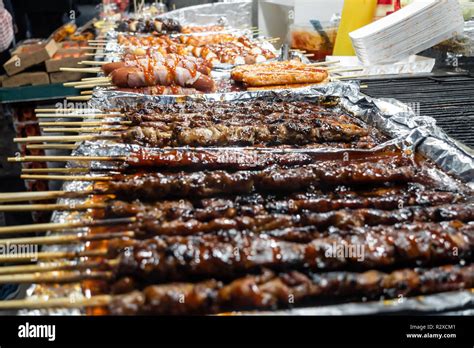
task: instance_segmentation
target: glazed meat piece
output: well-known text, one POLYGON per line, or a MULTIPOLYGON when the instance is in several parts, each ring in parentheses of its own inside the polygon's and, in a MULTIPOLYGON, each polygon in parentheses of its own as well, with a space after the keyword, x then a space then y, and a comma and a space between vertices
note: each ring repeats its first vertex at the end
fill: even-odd
POLYGON ((128 199, 137 199, 152 200, 168 198, 210 197, 216 195, 229 195, 246 194, 254 192, 292 192, 299 191, 313 187, 328 187, 340 185, 384 185, 388 183, 398 183, 421 182, 434 185, 422 170, 406 163, 407 159, 396 158, 374 163, 348 163, 342 168, 339 161, 327 161, 295 168, 283 169, 270 169, 251 171, 239 171, 232 173, 217 170, 212 172, 207 171, 190 173, 181 172, 168 174, 158 173, 144 173, 116 176, 105 188, 97 186, 96 191, 113 193, 120 197, 128 197, 128 199))

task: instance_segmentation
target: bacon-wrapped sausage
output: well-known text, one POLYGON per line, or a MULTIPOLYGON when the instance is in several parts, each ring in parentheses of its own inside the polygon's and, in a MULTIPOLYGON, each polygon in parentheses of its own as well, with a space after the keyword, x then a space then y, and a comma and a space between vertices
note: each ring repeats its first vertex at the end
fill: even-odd
POLYGON ((174 54, 169 54, 165 56, 161 55, 158 53, 150 58, 134 57, 134 58, 130 55, 124 61, 107 63, 102 66, 103 74, 109 75, 115 70, 127 67, 148 67, 149 63, 154 65, 161 64, 170 68, 181 67, 190 70, 195 70, 205 75, 210 75, 211 71, 211 64, 203 59, 192 57, 181 56, 174 54))
POLYGON ((168 86, 177 85, 183 87, 191 87, 203 92, 213 92, 216 88, 214 81, 208 76, 204 75, 197 71, 192 71, 181 67, 169 68, 163 65, 156 66, 150 66, 149 69, 144 69, 140 67, 127 67, 116 69, 111 73, 112 83, 118 87, 129 88, 153 86, 159 85, 168 86))

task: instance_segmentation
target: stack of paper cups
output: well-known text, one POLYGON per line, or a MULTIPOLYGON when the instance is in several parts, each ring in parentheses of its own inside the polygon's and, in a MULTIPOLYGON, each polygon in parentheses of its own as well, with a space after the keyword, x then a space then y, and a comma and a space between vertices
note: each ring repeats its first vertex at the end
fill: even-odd
POLYGON ((416 0, 415 2, 390 15, 354 31, 349 34, 354 48, 359 59, 364 65, 399 61, 433 46, 458 34, 462 33, 464 24, 460 5, 457 0, 416 0))

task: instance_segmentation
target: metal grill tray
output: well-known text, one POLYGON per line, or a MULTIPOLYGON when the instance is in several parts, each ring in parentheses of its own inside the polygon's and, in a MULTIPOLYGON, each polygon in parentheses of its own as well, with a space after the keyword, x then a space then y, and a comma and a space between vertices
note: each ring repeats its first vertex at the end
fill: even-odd
POLYGON ((388 78, 364 80, 362 83, 368 86, 363 93, 375 98, 391 97, 414 106, 421 115, 433 117, 436 121, 438 126, 442 129, 450 136, 468 146, 474 149, 474 77, 467 74, 459 74, 457 75, 449 75, 421 77, 388 78))

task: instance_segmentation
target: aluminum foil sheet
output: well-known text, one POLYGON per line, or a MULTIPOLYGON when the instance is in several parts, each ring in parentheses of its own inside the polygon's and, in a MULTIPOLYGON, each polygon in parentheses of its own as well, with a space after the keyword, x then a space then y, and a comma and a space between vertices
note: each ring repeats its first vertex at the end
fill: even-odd
MULTIPOLYGON (((356 82, 337 82, 307 88, 277 91, 242 92, 219 94, 195 95, 183 97, 171 96, 150 96, 122 93, 104 90, 96 90, 91 101, 91 107, 104 110, 126 107, 145 106, 160 103, 171 103, 189 101, 241 101, 256 98, 275 100, 312 100, 317 103, 321 98, 335 98, 339 103, 340 107, 390 135, 393 139, 379 146, 404 146, 423 153, 446 171, 460 178, 473 188, 474 184, 474 158, 471 150, 463 148, 441 130, 432 118, 418 116, 407 106, 393 99, 372 99, 362 94, 356 82)), ((287 315, 359 315, 387 313, 441 313, 451 310, 457 310, 459 314, 474 307, 474 293, 469 290, 451 292, 408 298, 400 302, 396 300, 337 304, 268 312, 258 312, 258 314, 287 315)), ((108 140, 81 143, 73 153, 79 155, 102 156, 122 156, 140 148, 136 145, 118 144, 108 140)), ((47 297, 70 296, 72 300, 86 296, 77 284, 56 286, 32 285, 28 291, 28 297, 47 297)), ((21 314, 85 314, 82 310, 59 309, 51 310, 20 311, 21 314)), ((83 213, 54 213, 53 222, 61 222, 80 217, 89 218, 83 213)), ((81 191, 87 188, 92 182, 73 182, 65 182, 64 189, 70 191, 81 191)), ((91 168, 99 170, 105 169, 114 170, 121 164, 112 162, 106 163, 90 162, 91 168)), ((456 185, 456 181, 446 174, 436 169, 433 175, 441 176, 446 185, 456 185)), ((69 162, 68 167, 83 166, 81 162, 69 162)), ((61 203, 73 203, 77 200, 62 199, 61 203)), ((43 250, 56 250, 64 247, 47 247, 43 250)), ((325 151, 341 151, 336 149, 328 149, 325 151)), ((247 312, 238 314, 256 314, 247 312)))

